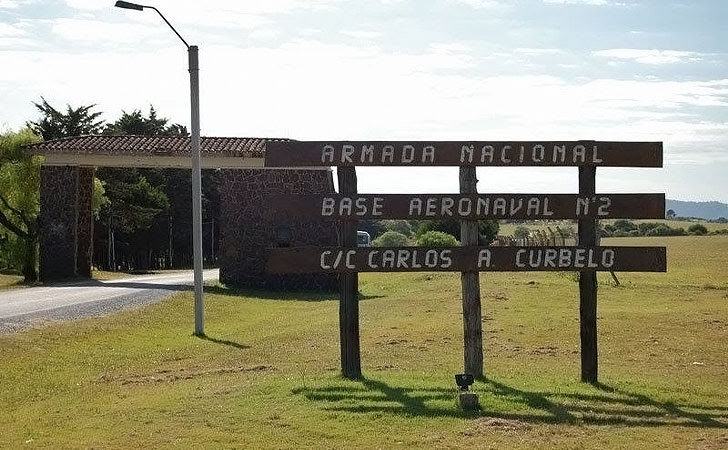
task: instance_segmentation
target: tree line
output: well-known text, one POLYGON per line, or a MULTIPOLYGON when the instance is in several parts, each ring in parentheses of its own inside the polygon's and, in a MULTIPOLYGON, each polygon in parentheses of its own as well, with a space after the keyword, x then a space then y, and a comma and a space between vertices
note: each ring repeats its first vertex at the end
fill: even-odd
MULTIPOLYGON (((106 270, 141 270, 190 267, 192 262, 191 175, 189 170, 171 169, 113 168, 106 167, 97 169, 94 181, 93 211, 95 223, 94 232, 94 266, 106 270)), ((186 128, 158 115, 152 105, 146 115, 141 110, 125 111, 113 122, 105 123, 95 105, 57 109, 42 98, 35 104, 40 116, 35 120, 29 120, 22 130, 0 132, 0 268, 20 271, 27 282, 37 281, 40 201, 40 168, 42 157, 28 155, 21 146, 43 140, 94 134, 166 136, 189 136, 186 128)), ((219 216, 219 177, 217 171, 203 170, 203 251, 207 264, 214 263, 217 247, 219 216)))

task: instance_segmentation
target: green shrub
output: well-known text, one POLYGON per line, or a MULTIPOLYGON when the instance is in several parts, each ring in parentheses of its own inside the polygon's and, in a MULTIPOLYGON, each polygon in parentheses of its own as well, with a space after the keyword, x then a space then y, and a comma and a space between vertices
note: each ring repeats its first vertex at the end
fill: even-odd
POLYGON ((387 231, 372 241, 372 245, 378 247, 395 247, 406 246, 410 245, 410 241, 408 237, 401 233, 394 231, 387 231))
MULTIPOLYGON (((428 220, 420 222, 415 231, 415 235, 417 239, 424 234, 430 231, 440 231, 452 235, 457 241, 460 236, 460 221, 454 220, 428 220)), ((479 245, 483 246, 488 245, 494 240, 498 233, 499 229, 499 223, 495 220, 479 220, 478 225, 479 245)))
POLYGON ((519 239, 523 239, 529 236, 530 235, 530 231, 527 227, 523 226, 517 226, 514 231, 513 236, 514 238, 519 239))
POLYGON ((417 245, 429 247, 453 247, 461 245, 456 238, 450 234, 438 231, 429 231, 424 233, 417 238, 417 245))
POLYGON ((695 225, 691 225, 688 229, 689 234, 699 235, 706 235, 708 232, 707 228, 704 225, 700 224, 693 224, 695 225))

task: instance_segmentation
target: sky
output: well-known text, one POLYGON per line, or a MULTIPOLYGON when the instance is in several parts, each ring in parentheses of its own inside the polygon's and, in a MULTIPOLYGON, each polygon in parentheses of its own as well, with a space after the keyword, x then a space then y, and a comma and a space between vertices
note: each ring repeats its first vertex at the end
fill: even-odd
MULTIPOLYGON (((191 44, 200 46, 201 120, 202 136, 277 137, 307 140, 603 140, 664 142, 665 167, 661 169, 598 168, 598 192, 663 192, 672 199, 728 202, 728 0, 294 0, 196 1, 150 0, 191 44)), ((0 129, 17 129, 39 115, 32 103, 42 96, 57 108, 95 104, 105 120, 113 121, 124 111, 155 109, 173 122, 189 125, 189 84, 186 48, 153 10, 129 11, 113 7, 113 0, 0 0, 0 129)), ((359 193, 449 193, 458 191, 458 168, 358 168, 359 193)), ((576 168, 499 168, 478 168, 479 193, 565 193, 578 191, 576 168)))

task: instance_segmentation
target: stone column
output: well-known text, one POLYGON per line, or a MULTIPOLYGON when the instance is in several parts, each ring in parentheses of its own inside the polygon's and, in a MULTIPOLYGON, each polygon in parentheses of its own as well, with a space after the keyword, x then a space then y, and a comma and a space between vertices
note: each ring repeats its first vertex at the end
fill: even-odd
POLYGON ((93 168, 81 168, 73 166, 41 166, 40 204, 40 277, 43 282, 80 276, 91 277, 91 266, 93 231, 93 220, 91 206, 93 191, 93 168))
POLYGON ((92 208, 94 181, 94 177, 95 171, 93 167, 78 167, 78 198, 77 203, 78 207, 77 214, 76 263, 77 276, 91 278, 92 274, 94 227, 94 221, 92 208))
POLYGON ((334 222, 319 221, 306 222, 286 220, 276 221, 267 215, 267 206, 273 201, 272 196, 278 194, 299 194, 330 193, 334 191, 331 172, 326 170, 285 170, 225 169, 221 171, 220 201, 221 213, 220 236, 220 281, 229 286, 279 290, 319 290, 336 291, 338 287, 337 276, 329 274, 309 274, 271 275, 265 272, 265 251, 267 247, 284 246, 336 246, 338 238, 334 222))

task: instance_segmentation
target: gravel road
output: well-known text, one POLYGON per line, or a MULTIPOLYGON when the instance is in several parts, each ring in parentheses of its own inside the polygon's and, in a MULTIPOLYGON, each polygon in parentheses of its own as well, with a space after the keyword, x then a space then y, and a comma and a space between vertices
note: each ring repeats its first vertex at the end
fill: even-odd
MULTIPOLYGON (((192 271, 150 275, 106 281, 92 280, 61 285, 14 289, 0 292, 0 333, 14 332, 56 321, 66 321, 107 314, 160 301, 181 290, 191 289, 193 278, 192 271)), ((218 268, 204 271, 204 281, 217 281, 219 273, 218 268)))

